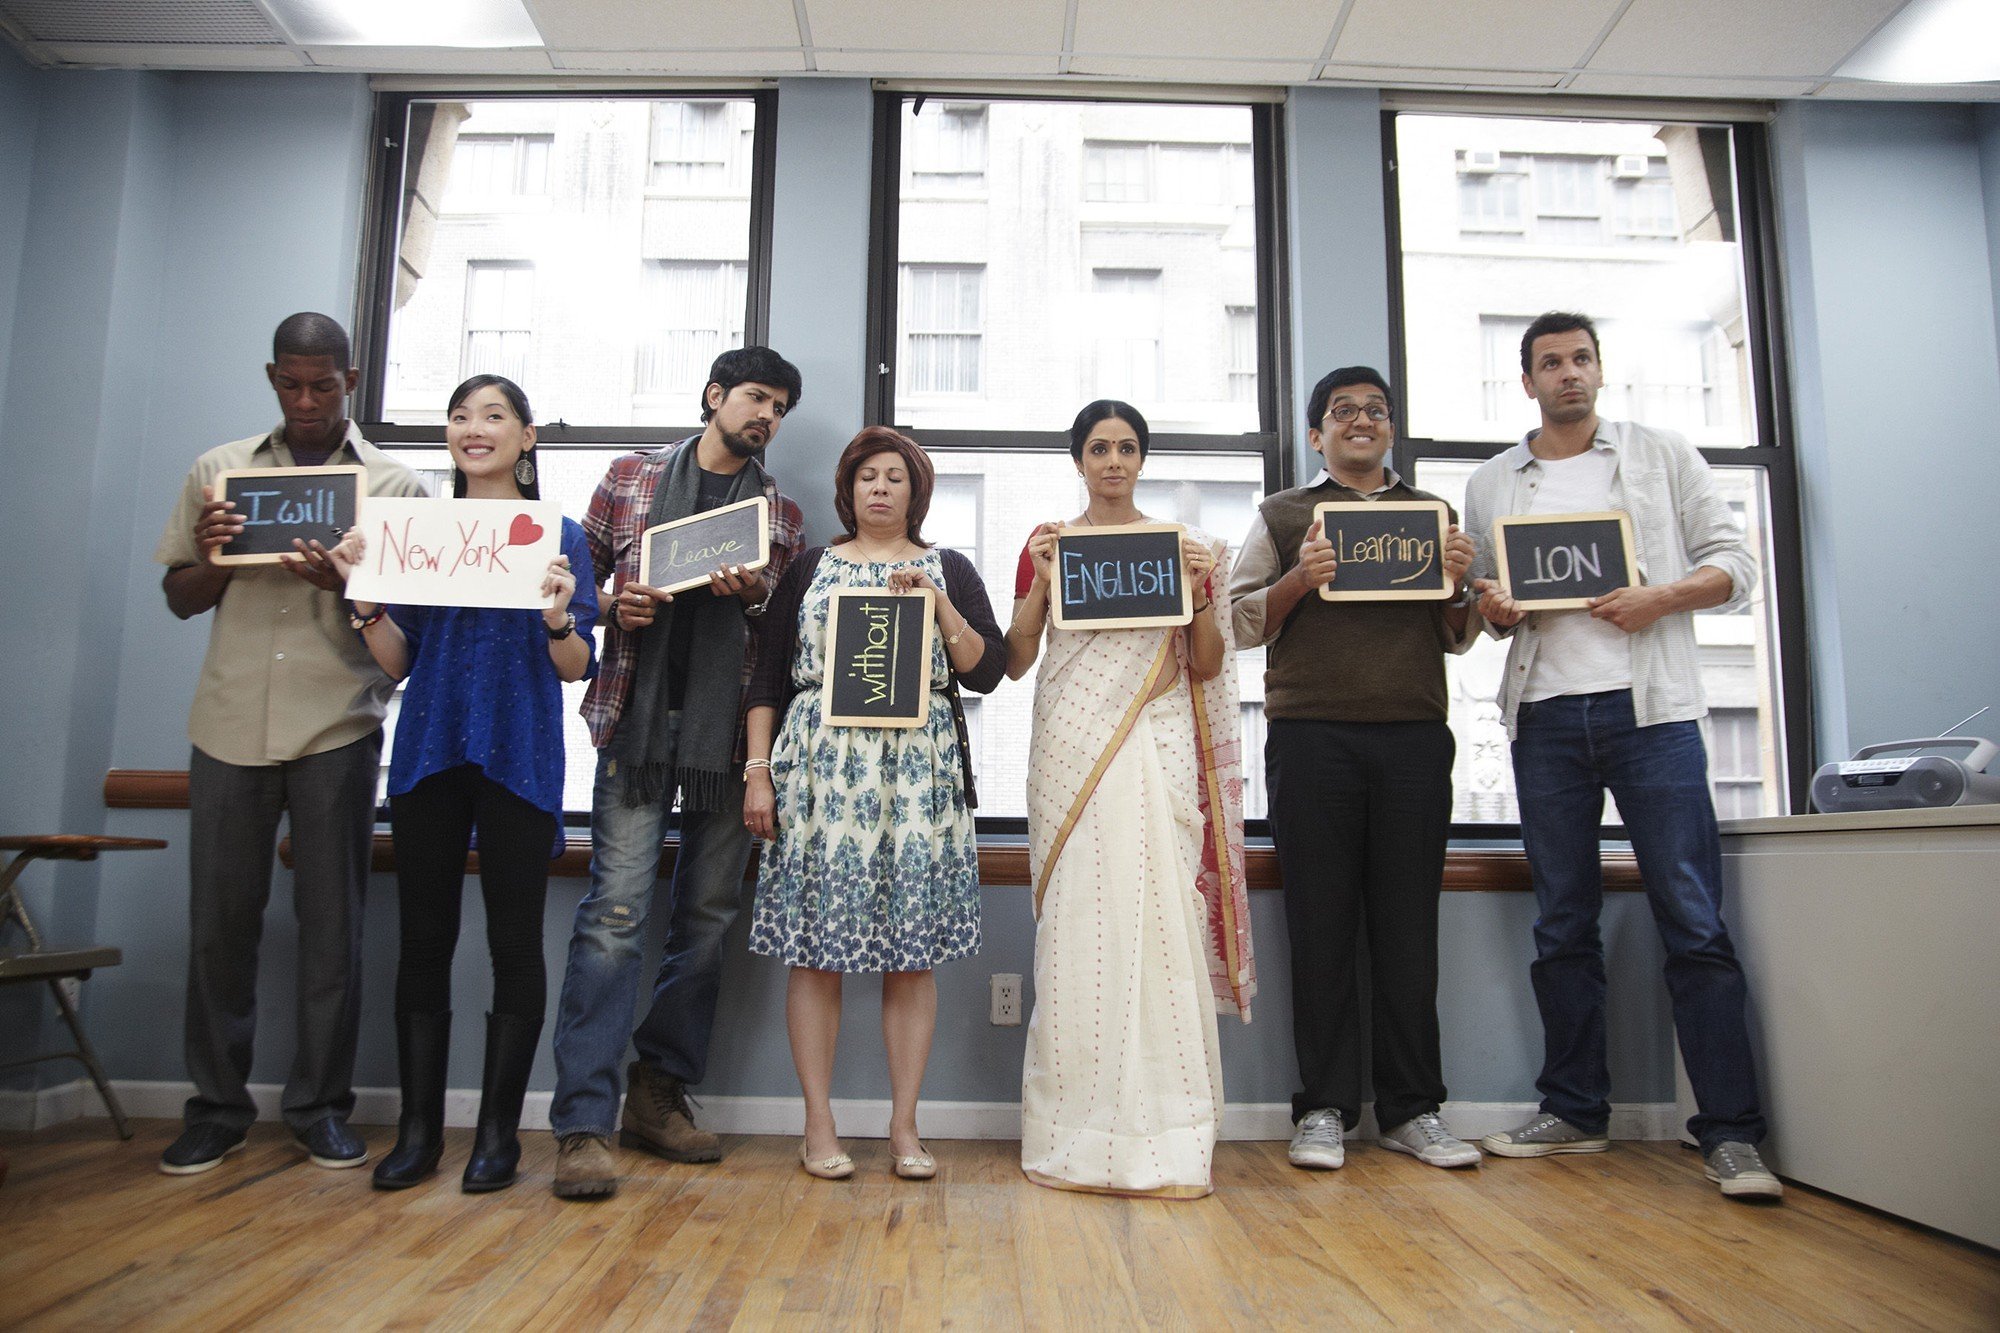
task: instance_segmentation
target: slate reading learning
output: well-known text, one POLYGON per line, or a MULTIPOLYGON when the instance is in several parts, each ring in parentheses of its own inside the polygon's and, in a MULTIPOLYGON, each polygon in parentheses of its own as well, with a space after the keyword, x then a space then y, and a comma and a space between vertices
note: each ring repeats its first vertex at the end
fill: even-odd
POLYGON ((1378 600, 1438 600, 1451 596, 1453 583, 1444 570, 1443 555, 1450 522, 1449 508, 1440 501, 1378 501, 1359 504, 1326 502, 1315 507, 1314 516, 1334 550, 1336 570, 1333 580, 1318 591, 1326 601, 1378 600))
POLYGON ((356 521, 359 499, 365 488, 365 467, 345 466, 232 469, 217 473, 212 484, 215 499, 232 501, 245 526, 210 558, 217 565, 273 564, 296 554, 293 540, 314 541, 331 548, 356 521))
POLYGON ((927 589, 897 594, 878 588, 836 588, 829 597, 826 662, 821 714, 826 725, 897 728, 920 727, 928 717, 934 625, 933 594, 927 589))

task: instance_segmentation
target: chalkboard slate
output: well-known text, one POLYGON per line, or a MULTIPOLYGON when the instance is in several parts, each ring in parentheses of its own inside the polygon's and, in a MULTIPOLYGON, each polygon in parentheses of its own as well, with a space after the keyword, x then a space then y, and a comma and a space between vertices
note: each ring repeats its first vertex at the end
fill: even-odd
POLYGON ((344 532, 356 522, 359 496, 366 490, 365 467, 343 466, 237 469, 219 472, 212 483, 215 499, 235 502, 235 512, 245 518, 245 527, 210 558, 218 565, 270 564, 296 554, 292 540, 318 540, 327 548, 337 544, 344 532))
POLYGON ((1622 511, 1505 517, 1496 521, 1494 531, 1498 570, 1502 586, 1522 609, 1533 610, 1582 608, 1591 599, 1637 582, 1637 564, 1630 517, 1622 511))
POLYGON ((1337 566, 1333 581, 1318 590, 1326 601, 1356 601, 1439 600, 1453 595, 1452 581, 1445 572, 1443 555, 1450 522, 1449 508, 1442 501, 1378 501, 1358 504, 1324 503, 1315 507, 1314 516, 1322 525, 1322 533, 1333 546, 1337 566))
POLYGON ((1186 530, 1181 525, 1144 523, 1105 527, 1065 527, 1058 532, 1052 613, 1055 625, 1065 629, 1111 629, 1184 625, 1192 621, 1192 593, 1183 572, 1181 543, 1186 530))
POLYGON ((769 563, 768 500, 763 495, 646 529, 642 535, 640 583, 670 594, 708 584, 710 572, 737 565, 747 572, 761 570, 769 563))
POLYGON ((822 695, 822 722, 831 726, 906 728, 923 725, 928 717, 934 622, 933 594, 929 589, 897 594, 878 588, 842 587, 830 593, 825 671, 822 695))

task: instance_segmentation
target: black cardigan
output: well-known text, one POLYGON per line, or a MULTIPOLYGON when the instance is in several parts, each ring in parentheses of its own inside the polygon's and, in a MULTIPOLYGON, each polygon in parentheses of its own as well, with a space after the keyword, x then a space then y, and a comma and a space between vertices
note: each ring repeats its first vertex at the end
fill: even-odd
MULTIPOLYGON (((797 651, 799 610, 827 548, 822 546, 804 552, 787 566, 757 623, 758 657, 745 702, 746 709, 763 706, 777 708, 779 728, 796 690, 791 681, 797 651)), ((977 806, 968 735, 958 685, 982 694, 993 692, 1004 677, 1007 651, 1005 638, 995 619, 984 583, 972 562, 955 549, 940 550, 946 595, 985 645, 981 658, 970 670, 961 672, 954 666, 946 690, 959 738, 967 804, 977 806)))

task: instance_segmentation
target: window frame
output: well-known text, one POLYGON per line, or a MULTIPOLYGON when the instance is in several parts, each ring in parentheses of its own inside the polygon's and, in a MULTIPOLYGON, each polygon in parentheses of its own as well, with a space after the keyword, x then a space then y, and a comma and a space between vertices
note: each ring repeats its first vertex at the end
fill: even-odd
MULTIPOLYGON (((1722 117, 1698 121, 1662 108, 1657 115, 1638 106, 1615 115, 1593 114, 1590 120, 1696 124, 1729 130, 1732 140, 1739 248, 1742 256, 1746 341, 1751 350, 1750 399, 1760 445, 1737 448, 1698 448, 1710 466, 1757 467, 1766 473, 1777 667, 1775 681, 1781 712, 1783 814, 1806 809, 1812 768, 1810 683, 1805 651, 1807 641, 1798 460, 1790 409, 1789 357, 1785 334, 1769 133, 1763 122, 1722 117)), ((1384 108, 1381 120, 1386 249, 1389 288, 1390 374, 1393 383, 1407 384, 1407 350, 1397 127, 1399 115, 1491 115, 1497 118, 1567 118, 1576 113, 1526 101, 1518 110, 1384 108)), ((1412 437, 1405 415, 1398 414, 1391 463, 1401 475, 1414 476, 1420 459, 1484 461, 1513 448, 1513 443, 1412 437)), ((1453 823, 1451 838, 1519 840, 1519 823, 1453 823)), ((1599 835, 1602 841, 1624 841, 1623 825, 1606 825, 1599 835)))
MULTIPOLYGON (((747 346, 768 342, 778 99, 775 90, 730 88, 652 90, 512 92, 444 88, 415 92, 383 92, 376 96, 360 273, 356 291, 353 347, 362 378, 352 400, 352 417, 369 441, 384 448, 444 452, 444 425, 385 421, 383 412, 405 180, 405 139, 412 105, 432 102, 733 100, 752 103, 755 121, 751 150, 743 341, 747 346)), ((701 430, 693 398, 687 400, 688 422, 645 425, 603 426, 557 420, 537 422, 537 449, 648 449, 676 443, 701 430)), ((563 812, 565 828, 588 828, 588 808, 563 812)), ((669 817, 669 828, 678 828, 678 814, 669 817)), ((386 806, 378 808, 378 819, 387 819, 386 806)))
MULTIPOLYGON (((1289 249, 1283 103, 1246 101, 1230 103, 1250 112, 1257 351, 1256 430, 1241 433, 1153 432, 1149 445, 1153 453, 1256 454, 1262 458, 1262 487, 1267 496, 1294 485, 1295 465, 1287 434, 1292 398, 1292 317, 1288 276, 1289 249)), ((961 94, 917 91, 899 87, 875 92, 870 192, 871 206, 863 395, 863 424, 912 429, 897 423, 900 275, 899 236, 903 186, 902 135, 904 103, 935 99, 952 101, 1189 105, 1203 99, 1150 96, 1126 97, 1042 92, 961 94)), ((920 433, 924 446, 931 451, 1004 452, 1067 449, 1058 432, 1046 430, 925 427, 920 433)), ((1025 836, 1026 817, 981 814, 975 822, 980 835, 1025 836)), ((1269 819, 1246 819, 1246 834, 1255 839, 1269 837, 1269 819)), ((988 366, 982 349, 982 376, 988 366)))

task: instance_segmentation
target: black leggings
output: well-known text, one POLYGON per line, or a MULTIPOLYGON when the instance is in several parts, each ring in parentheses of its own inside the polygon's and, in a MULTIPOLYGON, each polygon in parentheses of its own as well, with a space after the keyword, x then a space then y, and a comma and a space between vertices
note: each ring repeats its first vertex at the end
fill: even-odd
POLYGON ((557 819, 489 779, 477 766, 466 764, 426 777, 407 793, 390 798, 400 906, 401 949, 395 1001, 398 1014, 450 1011, 451 966, 459 932, 467 855, 475 823, 479 834, 480 876, 494 977, 492 1012, 540 1020, 545 1009, 546 979, 542 940, 544 904, 557 819))

